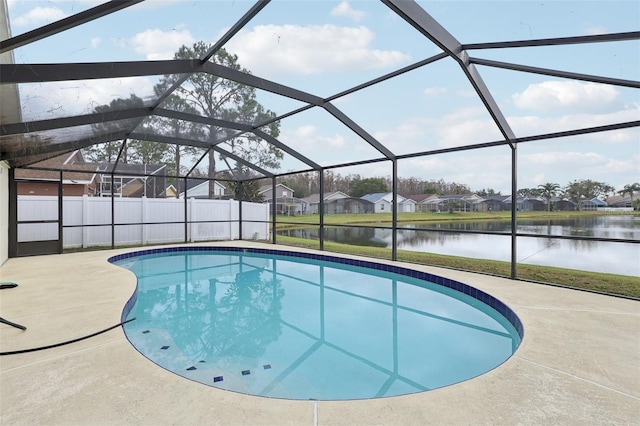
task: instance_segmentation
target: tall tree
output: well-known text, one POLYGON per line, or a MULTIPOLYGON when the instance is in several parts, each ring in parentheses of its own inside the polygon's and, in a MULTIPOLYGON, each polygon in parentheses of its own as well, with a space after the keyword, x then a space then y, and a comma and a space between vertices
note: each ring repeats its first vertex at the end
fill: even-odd
POLYGON ((633 208, 634 202, 634 193, 640 191, 640 183, 635 182, 637 183, 629 184, 625 185, 623 189, 617 192, 620 194, 624 197, 625 194, 630 194, 631 199, 630 201, 633 208))
POLYGON ((263 195, 259 193, 260 185, 258 180, 250 180, 248 181, 231 181, 227 182, 227 186, 233 195, 236 200, 246 201, 260 203, 264 201, 263 195))
POLYGON ((349 195, 352 197, 360 197, 367 194, 372 193, 380 193, 389 192, 388 187, 386 182, 384 178, 367 178, 365 179, 359 179, 351 181, 351 184, 349 190, 349 195))
POLYGON ((131 140, 128 145, 129 155, 128 161, 133 163, 152 164, 161 164, 167 162, 168 145, 161 143, 139 140, 131 140))
POLYGON ((605 183, 586 179, 581 180, 576 180, 571 182, 563 188, 563 193, 565 197, 577 204, 579 209, 581 209, 581 202, 587 200, 598 197, 605 197, 615 191, 615 188, 605 183))
POLYGON ((517 191, 517 195, 523 197, 538 197, 542 196, 542 192, 540 188, 522 188, 517 191))
POLYGON ((499 191, 495 191, 495 190, 491 188, 486 188, 488 189, 481 189, 480 191, 476 191, 475 194, 476 194, 483 197, 486 196, 497 196, 501 195, 501 192, 499 191))
MULTIPOLYGON (((122 145, 122 141, 114 141, 91 146, 83 150, 85 157, 91 161, 112 163, 116 160, 118 153, 122 145)), ((94 108, 94 113, 103 113, 111 111, 143 107, 145 101, 131 93, 130 98, 119 98, 112 100, 108 105, 100 105, 94 108)), ((112 121, 92 124, 92 130, 97 135, 101 135, 120 130, 121 128, 117 121, 112 121)), ((128 163, 128 154, 129 146, 126 146, 122 154, 120 161, 124 163, 128 163)))
MULTIPOLYGON (((257 100, 255 87, 248 86, 207 73, 195 73, 175 90, 174 94, 183 100, 205 117, 240 122, 253 125, 274 118, 276 113, 265 109, 257 100)), ((226 138, 225 148, 254 164, 278 169, 283 155, 280 150, 252 133, 248 133, 235 137, 237 131, 211 124, 203 128, 206 132, 204 140, 212 145, 226 138)), ((174 56, 174 59, 191 59, 205 57, 211 46, 199 40, 192 47, 182 46, 174 56)), ((219 49, 209 61, 239 71, 250 73, 239 65, 237 56, 229 54, 225 49, 219 49)), ((215 152, 211 149, 208 156, 208 167, 207 174, 210 179, 209 196, 213 199, 214 191, 213 179, 216 175, 216 161, 215 152)), ((279 122, 276 121, 261 129, 275 138, 279 135, 279 122)), ((167 88, 173 85, 179 76, 165 75, 159 84, 161 88, 167 88)))
MULTIPOLYGON (((161 116, 154 116, 149 125, 156 133, 176 138, 203 140, 205 133, 203 126, 198 123, 179 119, 161 116)), ((189 146, 176 144, 174 145, 167 145, 167 157, 166 161, 170 174, 181 175, 186 172, 183 162, 184 157, 189 157, 197 155, 199 149, 189 146)), ((196 115, 198 114, 198 110, 192 106, 184 99, 174 94, 170 94, 159 107, 174 111, 196 115)), ((160 96, 170 88, 166 86, 168 80, 163 80, 154 87, 155 96, 160 96)))
POLYGON ((556 195, 561 188, 559 184, 555 183, 544 183, 546 184, 537 185, 541 192, 541 195, 546 199, 547 205, 547 211, 550 211, 551 207, 551 198, 556 195))

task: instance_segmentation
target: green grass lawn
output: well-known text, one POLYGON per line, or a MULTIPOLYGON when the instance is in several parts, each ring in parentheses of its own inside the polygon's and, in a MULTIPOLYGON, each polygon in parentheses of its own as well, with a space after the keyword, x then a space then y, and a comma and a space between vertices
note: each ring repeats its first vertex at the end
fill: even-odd
MULTIPOLYGON (((629 276, 584 271, 533 265, 517 264, 517 275, 519 279, 564 286, 640 299, 640 278, 629 276)), ((506 277, 510 276, 511 271, 509 262, 486 260, 402 250, 397 250, 397 260, 426 265, 437 266, 506 277)), ((325 241, 324 246, 325 251, 358 255, 376 258, 391 259, 391 249, 342 244, 325 241)), ((318 249, 319 241, 291 237, 277 236, 277 244, 318 249)))

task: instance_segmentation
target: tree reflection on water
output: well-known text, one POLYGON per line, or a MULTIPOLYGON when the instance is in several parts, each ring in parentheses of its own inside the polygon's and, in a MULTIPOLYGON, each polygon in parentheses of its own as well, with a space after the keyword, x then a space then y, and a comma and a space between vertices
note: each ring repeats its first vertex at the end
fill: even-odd
MULTIPOLYGON (((175 331, 171 337, 173 341, 185 355, 203 361, 235 356, 239 354, 259 358, 268 344, 276 340, 281 333, 281 322, 280 318, 281 302, 284 292, 279 279, 261 268, 244 264, 240 255, 236 263, 223 268, 206 268, 208 271, 184 269, 179 275, 185 277, 182 282, 176 281, 170 285, 145 291, 141 285, 136 306, 136 316, 140 319, 148 319, 162 328, 162 324, 171 323, 170 329, 175 331), (203 275, 212 277, 203 279, 203 275)), ((140 282, 146 277, 139 277, 140 282)))

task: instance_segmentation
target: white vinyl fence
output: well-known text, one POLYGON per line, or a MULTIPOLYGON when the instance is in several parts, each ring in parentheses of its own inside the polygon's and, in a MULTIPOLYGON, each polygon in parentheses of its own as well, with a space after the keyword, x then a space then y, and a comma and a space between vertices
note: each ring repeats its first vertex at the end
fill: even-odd
MULTIPOLYGON (((140 245, 179 242, 185 242, 185 227, 184 223, 185 207, 185 199, 159 199, 142 197, 144 198, 114 198, 115 225, 115 245, 140 245)), ((111 246, 111 197, 63 197, 63 248, 111 246)), ((187 242, 239 239, 239 202, 234 200, 209 200, 192 198, 187 200, 187 242)), ((56 220, 58 211, 57 196, 30 196, 24 195, 18 197, 18 221, 56 220)), ((243 239, 267 239, 269 231, 269 204, 242 202, 243 239)), ((18 242, 55 240, 58 238, 58 223, 25 223, 18 226, 18 242)))

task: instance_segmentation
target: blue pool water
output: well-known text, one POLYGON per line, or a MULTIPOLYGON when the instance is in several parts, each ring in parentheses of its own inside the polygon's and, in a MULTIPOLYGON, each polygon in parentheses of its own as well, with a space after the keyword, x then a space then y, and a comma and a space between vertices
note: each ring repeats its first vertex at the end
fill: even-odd
POLYGON ((158 365, 183 377, 212 386, 248 394, 291 399, 344 400, 393 396, 426 391, 466 380, 489 371, 502 363, 514 353, 520 343, 523 330, 519 319, 508 307, 491 296, 459 282, 408 269, 365 261, 355 261, 331 256, 270 250, 209 247, 192 247, 142 251, 113 257, 110 262, 133 271, 138 280, 138 289, 123 311, 123 320, 137 318, 124 326, 127 339, 146 357, 158 365))

